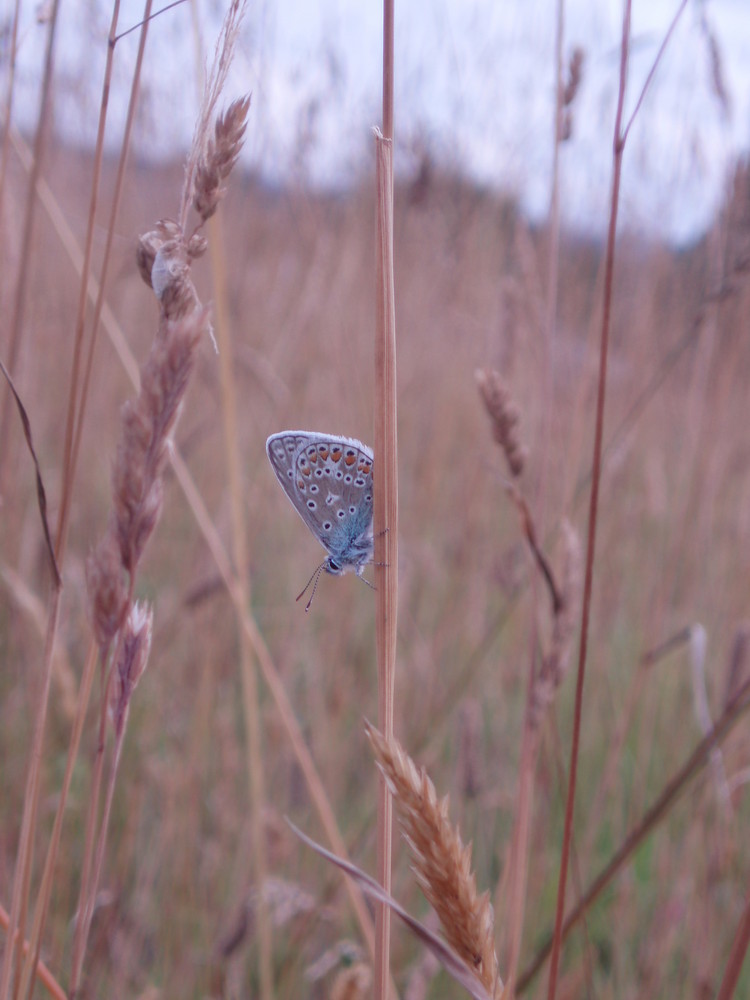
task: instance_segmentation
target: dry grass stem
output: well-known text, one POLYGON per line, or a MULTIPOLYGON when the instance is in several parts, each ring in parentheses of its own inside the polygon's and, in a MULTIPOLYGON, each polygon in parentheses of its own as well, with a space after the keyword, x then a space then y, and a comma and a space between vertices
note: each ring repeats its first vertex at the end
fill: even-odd
POLYGON ((366 729, 379 767, 391 790, 403 833, 412 853, 414 870, 419 885, 438 917, 449 944, 476 974, 491 996, 498 999, 502 996, 503 986, 499 973, 494 941, 494 916, 488 893, 478 895, 474 875, 471 870, 471 845, 464 845, 458 831, 450 825, 448 795, 439 800, 434 786, 424 770, 419 770, 395 739, 387 742, 378 731, 368 725, 366 729))
POLYGON ((511 398, 510 393, 497 372, 491 369, 478 369, 474 375, 484 404, 491 421, 493 437, 503 450, 512 476, 517 477, 521 475, 527 456, 527 450, 522 444, 518 435, 518 426, 520 419, 520 411, 511 398))

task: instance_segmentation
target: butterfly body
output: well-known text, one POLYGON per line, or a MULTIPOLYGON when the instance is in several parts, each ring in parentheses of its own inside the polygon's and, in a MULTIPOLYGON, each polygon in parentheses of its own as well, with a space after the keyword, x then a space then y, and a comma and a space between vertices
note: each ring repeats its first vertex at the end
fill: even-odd
POLYGON ((373 454, 371 449, 358 440, 322 433, 290 430, 271 435, 266 442, 267 454, 275 475, 295 509, 315 537, 329 553, 321 568, 336 576, 351 571, 361 576, 364 568, 373 558, 373 454))

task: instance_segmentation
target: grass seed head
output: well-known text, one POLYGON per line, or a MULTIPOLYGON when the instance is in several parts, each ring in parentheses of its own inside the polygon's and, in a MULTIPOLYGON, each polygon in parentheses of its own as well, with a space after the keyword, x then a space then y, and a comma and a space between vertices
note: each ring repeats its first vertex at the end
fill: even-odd
POLYGON ((518 435, 518 426, 520 419, 520 411, 513 401, 498 372, 491 369, 478 369, 474 374, 484 404, 491 421, 493 437, 503 450, 512 476, 518 477, 523 470, 527 456, 527 450, 522 444, 518 435))
POLYGON ((424 895, 437 914, 445 937, 456 952, 475 973, 493 997, 501 998, 502 989, 494 943, 494 916, 488 893, 478 894, 474 875, 471 869, 471 845, 463 845, 459 831, 450 825, 448 796, 438 800, 435 788, 424 769, 419 770, 396 740, 386 741, 378 731, 368 725, 367 732, 379 767, 392 792, 402 831, 412 854, 415 875, 424 895))
POLYGON ((225 193, 224 182, 234 167, 243 145, 250 100, 248 96, 234 101, 223 115, 217 118, 214 129, 214 134, 208 141, 205 149, 196 166, 195 187, 193 198, 193 207, 204 222, 213 215, 225 193))
POLYGON ((118 645, 118 657, 115 666, 110 709, 116 734, 120 736, 124 729, 128 714, 131 697, 147 665, 151 644, 153 617, 153 612, 150 606, 136 603, 131 608, 123 627, 122 641, 118 645))
POLYGON ((114 523, 112 523, 88 559, 86 565, 86 577, 90 614, 95 636, 100 650, 108 647, 119 628, 127 600, 127 590, 124 577, 122 561, 114 523))

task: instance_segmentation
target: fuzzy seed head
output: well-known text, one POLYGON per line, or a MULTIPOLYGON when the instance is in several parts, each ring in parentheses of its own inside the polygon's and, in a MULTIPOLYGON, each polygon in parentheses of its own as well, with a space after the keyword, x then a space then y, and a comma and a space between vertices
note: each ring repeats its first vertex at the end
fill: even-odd
POLYGON ((205 151, 198 163, 196 169, 193 206, 203 221, 211 217, 216 211, 225 191, 224 182, 235 165, 244 141, 250 100, 249 95, 233 102, 224 114, 217 118, 214 128, 214 135, 208 140, 205 151))
POLYGON ((498 372, 491 369, 478 369, 474 375, 483 401, 491 422, 493 437, 503 450, 512 476, 517 478, 523 470, 527 456, 527 450, 522 444, 518 435, 518 425, 520 421, 520 411, 511 398, 509 391, 503 382, 498 372))
POLYGON ((412 853, 415 876, 425 896, 437 914, 445 937, 456 952, 475 973, 491 995, 500 1000, 503 987, 499 974, 494 944, 494 916, 488 893, 478 895, 474 875, 471 869, 471 845, 463 845, 459 831, 450 825, 448 796, 439 800, 434 786, 424 770, 420 771, 395 739, 388 741, 376 730, 368 725, 366 730, 374 751, 376 761, 392 793, 404 837, 412 853))
POLYGON ((104 536, 89 557, 86 564, 86 576, 89 605, 89 612, 97 642, 101 651, 106 649, 112 641, 120 626, 127 599, 122 562, 114 525, 111 524, 104 536))
POLYGON ((153 620, 153 612, 150 606, 136 603, 132 606, 123 627, 121 640, 118 646, 118 655, 114 673, 110 711, 117 737, 122 735, 127 719, 131 697, 147 665, 151 644, 153 620))

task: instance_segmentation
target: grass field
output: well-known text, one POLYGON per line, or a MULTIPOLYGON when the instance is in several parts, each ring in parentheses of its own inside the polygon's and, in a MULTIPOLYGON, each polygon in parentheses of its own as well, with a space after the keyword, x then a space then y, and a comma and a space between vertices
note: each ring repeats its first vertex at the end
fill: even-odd
MULTIPOLYGON (((284 818, 325 842, 310 783, 290 736, 290 711, 352 860, 374 872, 376 770, 362 720, 377 720, 373 591, 352 575, 322 578, 308 615, 296 598, 323 554, 281 492, 264 453, 267 435, 289 427, 372 440, 375 210, 372 182, 334 198, 299 190, 270 191, 235 172, 194 276, 200 300, 226 307, 230 341, 201 338, 173 442, 196 495, 170 461, 164 470, 162 515, 138 567, 134 596, 153 605, 153 636, 147 669, 131 701, 80 990, 83 997, 257 997, 263 949, 277 997, 367 996, 351 982, 370 960, 341 875, 299 843, 284 818), (239 571, 240 590, 229 596, 215 541, 239 571), (262 893, 271 920, 270 940, 259 944, 257 902, 262 893), (253 873, 259 835, 268 869, 262 892, 253 873), (282 707, 267 681, 269 668, 289 699, 282 707)), ((568 910, 622 850, 624 859, 564 943, 558 997, 715 997, 747 901, 750 738, 743 714, 713 752, 689 763, 711 720, 721 719, 748 678, 750 533, 748 177, 740 168, 714 231, 680 254, 625 233, 617 245, 602 468, 568 910), (661 803, 650 827, 638 830, 649 809, 661 803), (687 763, 679 794, 665 794, 687 763)), ((395 731, 405 750, 426 769, 472 850, 477 886, 493 899, 500 974, 505 977, 513 934, 508 875, 521 783, 532 782, 518 995, 547 996, 547 967, 523 979, 553 931, 581 619, 575 621, 570 668, 542 721, 531 778, 521 767, 529 680, 553 642, 550 601, 507 488, 509 473, 477 390, 475 368, 497 369, 517 406, 527 463, 516 483, 533 516, 539 543, 559 579, 565 518, 585 549, 602 305, 604 247, 562 233, 555 323, 547 322, 550 231, 532 229, 511 203, 434 169, 395 190, 395 228, 400 499, 399 624, 395 731)), ((31 461, 17 411, 9 402, 3 426, 0 525, 0 904, 9 912, 20 841, 32 843, 30 914, 54 823, 92 628, 85 562, 107 529, 122 404, 135 395, 126 363, 144 364, 159 323, 158 310, 134 263, 137 237, 177 211, 184 167, 128 168, 105 296, 109 309, 94 352, 64 556, 59 617, 50 632, 50 577, 31 461), (31 751, 44 686, 45 634, 55 638, 37 807, 31 833, 22 829, 31 751)), ((1 359, 7 361, 22 266, 24 317, 12 377, 29 418, 55 538, 65 469, 63 456, 79 287, 74 248, 84 245, 93 162, 51 142, 41 172, 51 194, 38 208, 28 257, 23 259, 26 176, 13 147, 4 188, 1 359), (71 230, 64 238, 48 207, 59 209, 71 230)), ((41 955, 59 984, 68 985, 99 727, 100 679, 98 667, 64 817, 41 955)), ((412 998, 462 995, 413 936, 394 923, 391 965, 400 996, 412 998)), ((430 922, 403 843, 396 841, 393 894, 413 915, 430 922)), ((105 248, 107 207, 94 231, 94 272, 105 248)), ((114 166, 103 172, 103 204, 112 193, 114 166)), ((747 966, 733 995, 750 993, 747 966)))

